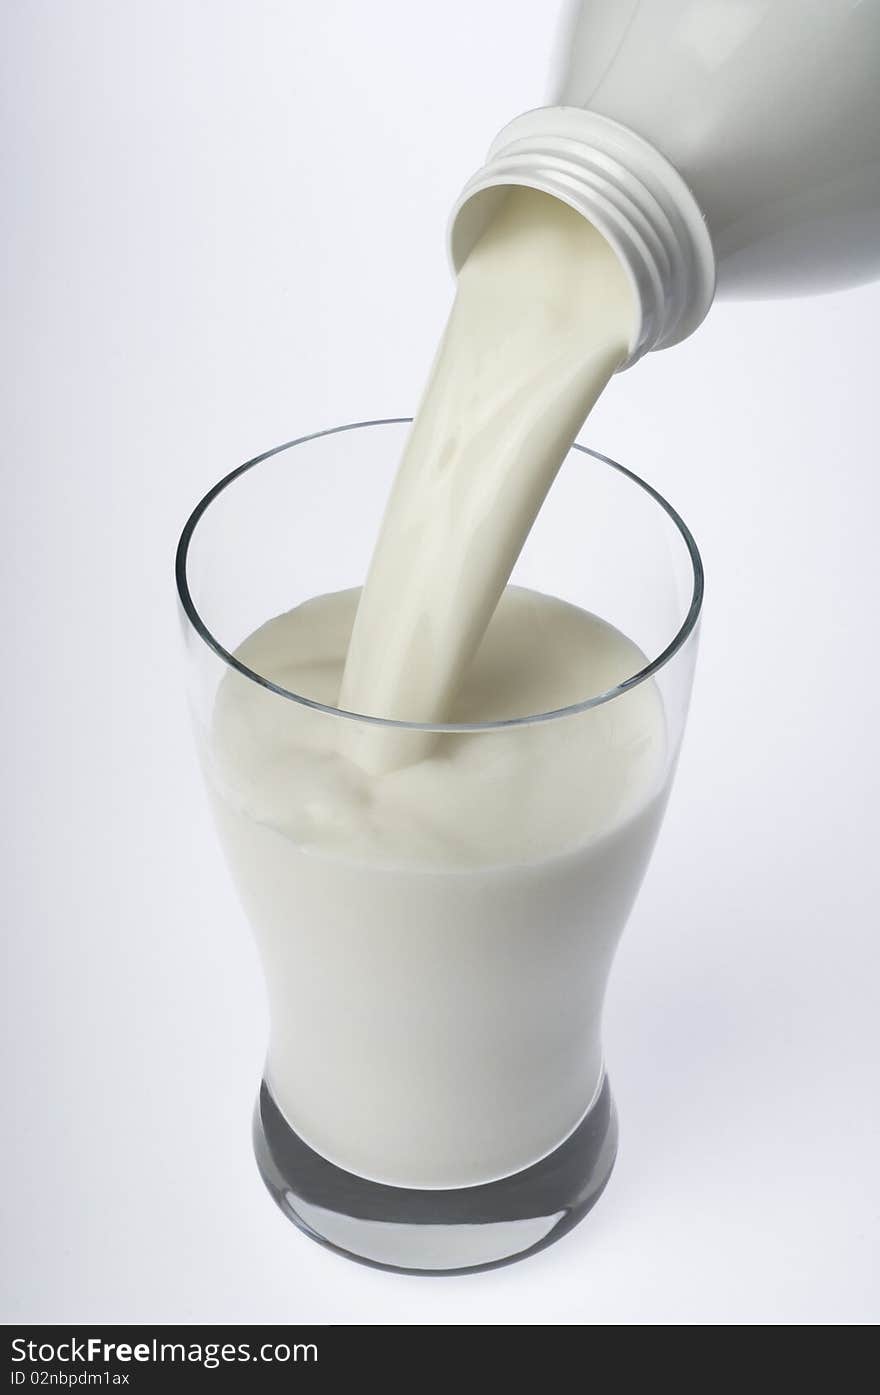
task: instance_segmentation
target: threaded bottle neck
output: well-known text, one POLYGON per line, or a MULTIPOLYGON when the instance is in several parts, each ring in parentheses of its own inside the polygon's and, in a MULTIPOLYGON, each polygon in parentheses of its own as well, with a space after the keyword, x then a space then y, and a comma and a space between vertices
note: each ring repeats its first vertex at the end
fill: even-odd
POLYGON ((636 324, 625 368, 650 350, 666 347, 687 337, 705 317, 714 295, 715 262, 710 235, 695 199, 673 166, 647 142, 614 121, 577 108, 549 107, 523 114, 503 129, 492 144, 485 164, 467 183, 453 211, 449 231, 450 254, 456 272, 491 217, 493 208, 505 187, 516 185, 534 188, 560 199, 584 215, 612 246, 630 279, 637 307, 636 324))

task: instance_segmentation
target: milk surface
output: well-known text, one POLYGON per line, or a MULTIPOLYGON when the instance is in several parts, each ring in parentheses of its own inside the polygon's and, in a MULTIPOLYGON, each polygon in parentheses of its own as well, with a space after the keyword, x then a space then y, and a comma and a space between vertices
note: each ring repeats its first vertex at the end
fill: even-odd
MULTIPOLYGON (((527 1166, 557 1146, 580 1121, 601 1082, 600 1015, 608 967, 652 847, 664 803, 668 764, 662 698, 650 680, 609 702, 574 716, 486 732, 441 734, 427 755, 381 773, 365 771, 339 746, 337 728, 344 719, 302 707, 229 670, 218 693, 207 763, 218 826, 265 964, 272 1022, 266 1080, 289 1124, 321 1154, 358 1175, 408 1187, 457 1187, 491 1180, 527 1166)), ((644 667, 644 655, 618 631, 571 605, 511 586, 505 593, 451 706, 450 720, 476 723, 550 711, 607 690, 644 667)), ((313 600, 261 627, 237 652, 244 663, 290 691, 327 703, 338 693, 358 596, 353 590, 313 600)))

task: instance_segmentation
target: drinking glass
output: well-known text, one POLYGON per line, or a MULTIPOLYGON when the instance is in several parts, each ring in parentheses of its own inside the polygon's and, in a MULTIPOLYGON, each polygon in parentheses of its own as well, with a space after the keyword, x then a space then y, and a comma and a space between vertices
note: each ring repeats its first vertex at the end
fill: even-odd
POLYGON ((692 682, 703 588, 700 554, 683 520, 654 489, 626 468, 578 444, 567 457, 513 572, 512 581, 598 615, 639 647, 630 670, 557 711, 429 727, 344 712, 306 692, 292 692, 238 647, 262 625, 309 599, 362 585, 410 420, 398 418, 335 427, 277 446, 234 470, 207 493, 185 524, 175 561, 194 725, 211 804, 235 885, 260 950, 269 1004, 269 1045, 255 1111, 254 1148, 264 1182, 285 1215, 310 1237, 361 1262, 414 1273, 456 1273, 510 1262, 556 1241, 588 1212, 608 1182, 617 1149, 617 1122, 602 1053, 600 1013, 613 954, 653 849, 681 743, 692 682), (394 740, 398 766, 451 762, 483 773, 463 789, 458 851, 451 866, 416 835, 431 822, 430 794, 413 806, 414 831, 398 857, 394 847, 302 840, 281 813, 257 805, 230 777, 230 746, 245 762, 271 728, 280 764, 271 773, 285 800, 318 820, 359 741, 394 740), (575 835, 563 849, 541 844, 541 814, 562 800, 577 813, 575 835), (530 743, 529 781, 514 778, 513 743, 530 743), (282 763, 303 749, 345 754, 304 765, 282 763))

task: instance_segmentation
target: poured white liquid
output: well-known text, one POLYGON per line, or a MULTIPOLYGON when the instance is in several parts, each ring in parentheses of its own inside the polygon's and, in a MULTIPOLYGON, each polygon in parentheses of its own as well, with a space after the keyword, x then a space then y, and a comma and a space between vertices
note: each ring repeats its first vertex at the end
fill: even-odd
MULTIPOLYGON (((361 1176, 410 1187, 461 1187, 518 1172, 555 1148, 581 1120, 601 1083, 600 1015, 610 960, 646 865, 661 814, 669 765, 661 698, 652 681, 573 717, 476 733, 426 733, 347 720, 289 701, 230 670, 219 689, 207 762, 221 833, 262 952, 272 1012, 266 1079, 287 1121, 320 1154, 361 1176)), ((237 652, 247 666, 287 690, 355 712, 419 722, 494 722, 553 711, 607 691, 644 667, 644 655, 618 631, 569 604, 505 585, 529 529, 580 424, 626 352, 633 316, 629 288, 610 248, 581 217, 543 194, 514 190, 460 272, 457 300, 388 507, 365 590, 317 598, 261 627, 237 652)))
MULTIPOLYGON (((514 188, 460 270, 454 307, 389 501, 358 612, 338 703, 349 711, 427 723, 443 721, 548 490, 583 421, 626 353, 633 320, 632 292, 616 257, 601 235, 578 213, 542 193, 514 188)), ((360 729, 356 758, 373 769, 393 764, 401 754, 392 734, 360 729)), ((407 746, 406 758, 413 759, 415 744, 407 746)))

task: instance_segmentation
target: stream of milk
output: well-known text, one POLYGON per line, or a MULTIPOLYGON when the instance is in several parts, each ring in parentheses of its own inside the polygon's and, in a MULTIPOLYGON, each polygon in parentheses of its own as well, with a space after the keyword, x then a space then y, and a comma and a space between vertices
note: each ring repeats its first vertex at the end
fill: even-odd
MULTIPOLYGON (((590 409, 627 352, 634 314, 631 289, 617 258, 601 235, 578 212, 538 191, 514 187, 461 268, 454 306, 389 501, 357 613, 338 703, 350 711, 417 722, 443 722, 552 481, 590 409)), ((393 763, 402 754, 391 733, 363 727, 357 734, 356 759, 376 770, 393 763)), ((415 743, 406 743, 406 758, 413 758, 415 743)))

